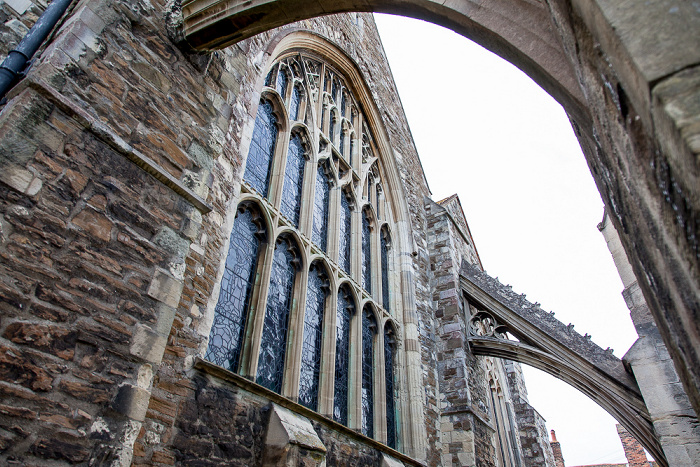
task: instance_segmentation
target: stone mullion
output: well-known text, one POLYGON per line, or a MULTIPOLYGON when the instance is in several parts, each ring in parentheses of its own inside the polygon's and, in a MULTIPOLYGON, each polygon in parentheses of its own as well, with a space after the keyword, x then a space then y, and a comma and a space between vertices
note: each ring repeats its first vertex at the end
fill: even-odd
MULTIPOLYGON (((308 238, 312 239, 313 215, 315 203, 315 193, 316 179, 318 168, 314 148, 307 148, 307 155, 304 170, 304 179, 301 192, 299 226, 299 231, 308 238)), ((313 141, 309 143, 313 147, 313 141)))
POLYGON ((291 133, 287 122, 279 128, 277 143, 275 149, 275 153, 273 158, 269 188, 267 197, 274 208, 279 212, 282 195, 289 144, 291 133))
MULTIPOLYGON (((362 424, 361 392, 362 386, 362 373, 361 369, 362 361, 362 300, 356 300, 357 305, 354 314, 351 318, 351 327, 349 351, 350 357, 350 366, 348 400, 348 427, 355 430, 360 431, 362 424)), ((361 297, 361 293, 356 296, 361 297)))
POLYGON ((375 426, 374 438, 379 441, 386 444, 387 440, 386 393, 385 363, 384 346, 384 321, 381 317, 378 321, 377 334, 374 352, 374 402, 374 428, 375 426))

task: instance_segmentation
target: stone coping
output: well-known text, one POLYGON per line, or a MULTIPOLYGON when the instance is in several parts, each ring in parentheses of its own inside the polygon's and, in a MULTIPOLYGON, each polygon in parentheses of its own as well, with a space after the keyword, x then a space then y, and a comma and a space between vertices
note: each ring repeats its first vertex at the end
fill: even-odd
POLYGON ((389 447, 382 443, 355 431, 300 404, 294 402, 244 377, 198 357, 193 364, 195 369, 214 377, 227 381, 244 390, 267 399, 276 404, 317 422, 321 423, 331 429, 365 444, 401 461, 406 465, 424 467, 426 464, 389 447))

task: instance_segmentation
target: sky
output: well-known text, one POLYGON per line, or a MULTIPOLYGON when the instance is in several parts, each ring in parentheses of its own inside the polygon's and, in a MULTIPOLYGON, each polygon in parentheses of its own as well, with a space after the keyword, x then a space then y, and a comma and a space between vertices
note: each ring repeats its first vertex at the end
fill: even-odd
MULTIPOLYGON (((603 203, 563 108, 524 73, 506 61, 452 31, 417 20, 387 15, 375 15, 379 30, 431 191, 435 201, 458 194, 485 271, 549 311, 565 324, 572 323, 580 334, 590 333, 594 342, 603 348, 611 347, 620 359, 637 338, 621 293, 623 286, 601 233, 596 229, 603 216, 603 203)), ((548 430, 555 429, 567 466, 626 462, 613 417, 571 386, 533 368, 524 366, 530 404, 545 418, 548 430)))

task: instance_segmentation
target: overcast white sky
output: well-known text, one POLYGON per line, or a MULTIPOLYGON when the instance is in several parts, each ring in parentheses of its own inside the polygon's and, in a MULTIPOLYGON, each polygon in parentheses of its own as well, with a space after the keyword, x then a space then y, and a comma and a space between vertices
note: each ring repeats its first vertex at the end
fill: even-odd
MULTIPOLYGON (((383 15, 375 15, 400 96, 435 200, 458 193, 485 270, 551 312, 565 324, 573 323, 578 332, 592 334, 594 342, 604 348, 612 347, 621 358, 637 338, 621 294, 623 287, 598 226, 603 216, 603 204, 567 118, 561 106, 517 68, 465 38, 443 28, 412 19, 383 15)), ((546 420, 548 429, 555 429, 567 466, 626 462, 613 417, 573 388, 535 369, 525 367, 530 402, 546 420)))

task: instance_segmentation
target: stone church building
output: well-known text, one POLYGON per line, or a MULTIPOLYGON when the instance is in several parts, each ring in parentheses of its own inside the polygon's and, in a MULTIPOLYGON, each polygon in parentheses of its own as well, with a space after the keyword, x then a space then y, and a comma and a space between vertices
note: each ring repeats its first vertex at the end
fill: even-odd
POLYGON ((700 459, 698 335, 697 189, 700 79, 696 43, 700 12, 681 6, 681 24, 659 22, 661 46, 688 51, 671 64, 639 59, 637 43, 605 35, 645 20, 647 13, 576 1, 531 0, 495 1, 480 10, 468 1, 351 2, 156 0, 0 0, 0 55, 9 57, 0 70, 0 465, 377 466, 555 466, 544 420, 529 403, 520 363, 536 366, 575 386, 607 410, 662 465, 692 466, 700 459), (624 295, 640 338, 622 361, 486 274, 457 196, 433 201, 371 13, 389 11, 429 19, 471 37, 520 67, 563 104, 571 120, 607 207, 602 230, 625 285, 624 295), (653 94, 642 92, 653 81, 653 94))

